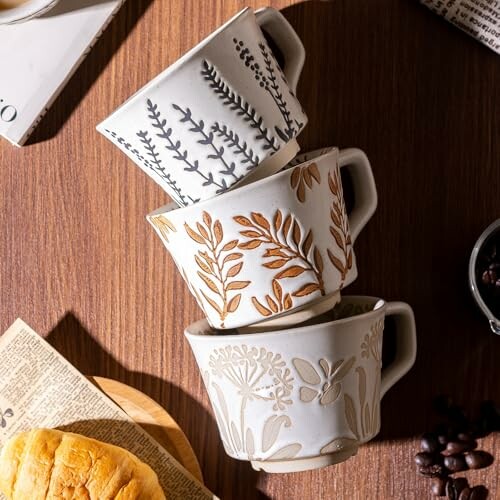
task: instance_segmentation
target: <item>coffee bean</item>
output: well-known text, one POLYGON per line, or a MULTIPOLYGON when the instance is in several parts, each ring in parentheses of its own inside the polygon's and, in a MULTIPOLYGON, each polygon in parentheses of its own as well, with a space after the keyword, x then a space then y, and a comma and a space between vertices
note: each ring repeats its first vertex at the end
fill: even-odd
POLYGON ((488 496, 488 491, 486 487, 481 485, 480 486, 476 486, 471 490, 471 494, 469 498, 469 500, 486 500, 488 496))
POLYGON ((444 466, 453 473, 463 471, 467 469, 467 464, 464 455, 454 455, 452 456, 448 456, 444 458, 444 466))
POLYGON ((497 274, 495 270, 485 270, 482 276, 482 280, 483 284, 488 285, 490 285, 496 283, 497 279, 497 274))
POLYGON ((466 432, 461 432, 457 434, 457 438, 459 441, 466 442, 466 443, 473 442, 474 440, 473 436, 470 433, 466 432))
POLYGON ((472 492, 471 488, 467 487, 461 491, 461 492, 458 497, 458 500, 470 500, 471 496, 471 492, 472 492))
POLYGON ((470 448, 467 443, 460 442, 456 441, 450 441, 442 452, 443 455, 446 456, 457 455, 469 450, 470 448))
POLYGON ((472 434, 469 432, 462 432, 457 435, 458 441, 467 445, 467 451, 473 450, 473 449, 477 448, 477 442, 474 438, 472 434))
POLYGON ((431 491, 434 496, 436 496, 441 497, 446 495, 445 491, 447 479, 439 477, 436 477, 432 479, 431 487, 431 491))
POLYGON ((426 452, 433 453, 433 454, 439 451, 440 447, 440 446, 436 438, 433 434, 424 434, 421 439, 421 447, 422 451, 426 452))
POLYGON ((458 500, 458 496, 456 488, 453 480, 449 480, 446 484, 445 490, 446 494, 447 497, 451 500, 458 500))
POLYGON ((433 464, 435 465, 427 466, 420 466, 418 470, 421 475, 428 477, 437 477, 446 475, 449 472, 442 466, 444 465, 437 464, 433 464))
POLYGON ((432 454, 427 452, 420 452, 415 455, 415 463, 419 466, 427 467, 435 464, 436 460, 436 456, 432 454))
POLYGON ((492 464, 494 459, 492 455, 487 452, 479 450, 475 450, 477 451, 472 451, 465 456, 465 460, 467 465, 470 469, 478 469, 487 467, 492 464))
POLYGON ((467 479, 463 477, 459 478, 457 478, 453 479, 455 488, 458 495, 466 488, 469 486, 468 483, 467 479))
POLYGON ((441 447, 445 448, 448 442, 448 437, 444 434, 440 434, 437 436, 437 440, 441 447))

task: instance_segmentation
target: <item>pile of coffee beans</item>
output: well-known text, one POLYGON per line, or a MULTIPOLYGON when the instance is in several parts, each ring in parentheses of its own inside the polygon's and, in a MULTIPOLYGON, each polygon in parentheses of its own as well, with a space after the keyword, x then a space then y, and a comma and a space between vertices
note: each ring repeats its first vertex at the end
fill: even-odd
POLYGON ((432 494, 436 496, 445 496, 453 500, 482 500, 488 497, 488 489, 482 485, 471 487, 465 477, 452 478, 451 475, 471 469, 479 469, 487 467, 493 463, 494 457, 489 453, 478 449, 477 439, 484 437, 490 433, 500 430, 500 413, 493 402, 485 401, 480 405, 479 416, 476 420, 470 420, 459 406, 455 405, 449 397, 441 396, 434 401, 434 409, 447 420, 440 424, 431 432, 423 435, 420 443, 421 451, 415 455, 415 462, 421 475, 432 478, 431 489, 432 494))
POLYGON ((500 318, 500 231, 497 231, 488 239, 486 243, 481 249, 478 255, 476 266, 476 278, 478 283, 479 291, 483 299, 495 317, 500 318))

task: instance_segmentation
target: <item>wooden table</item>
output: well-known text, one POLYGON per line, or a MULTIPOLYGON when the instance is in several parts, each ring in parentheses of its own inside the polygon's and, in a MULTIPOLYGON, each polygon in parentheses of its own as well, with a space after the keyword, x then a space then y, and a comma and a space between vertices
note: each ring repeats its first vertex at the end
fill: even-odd
MULTIPOLYGON (((285 475, 260 474, 224 455, 210 407, 189 347, 183 337, 183 327, 202 316, 164 248, 143 217, 169 200, 163 191, 95 130, 95 125, 136 90, 246 4, 236 0, 129 0, 38 127, 28 146, 19 150, 2 141, 0 148, 0 248, 1 332, 19 315, 45 337, 84 373, 114 378, 138 388, 165 406, 185 430, 200 460, 207 485, 223 499, 264 498, 330 499, 429 499, 429 481, 416 475, 413 457, 417 447, 415 436, 431 427, 434 417, 430 409, 433 395, 446 392, 471 411, 483 399, 500 400, 500 339, 493 335, 471 299, 467 286, 467 260, 475 240, 485 226, 500 215, 500 57, 411 0, 270 1, 288 18, 304 41, 308 55, 298 94, 311 120, 300 140, 305 150, 328 145, 357 146, 368 152, 377 181, 380 201, 377 213, 355 244, 360 275, 349 291, 408 301, 415 309, 420 350, 415 368, 383 400, 381 437, 348 462, 318 471, 285 475)), ((468 475, 473 484, 485 483, 499 499, 498 464, 468 475)), ((481 445, 490 452, 500 448, 500 439, 491 435, 481 445)), ((246 1, 254 8, 264 1, 246 1)))

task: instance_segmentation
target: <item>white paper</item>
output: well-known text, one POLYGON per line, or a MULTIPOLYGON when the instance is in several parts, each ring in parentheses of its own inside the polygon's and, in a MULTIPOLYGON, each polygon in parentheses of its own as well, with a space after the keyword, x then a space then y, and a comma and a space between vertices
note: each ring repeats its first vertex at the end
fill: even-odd
MULTIPOLYGON (((161 446, 139 426, 132 421, 124 412, 27 325, 19 318, 0 338, 0 450, 7 440, 16 433, 36 428, 57 428, 123 447, 137 456, 155 471, 168 499, 179 500, 203 500, 216 498, 188 472, 161 446)), ((0 500, 6 499, 0 492, 0 500)))
POLYGON ((24 23, 0 26, 0 134, 16 145, 22 145, 39 122, 62 89, 125 0, 64 0, 43 16, 24 23))
POLYGON ((435 12, 499 54, 500 54, 500 0, 421 0, 421 2, 435 12))

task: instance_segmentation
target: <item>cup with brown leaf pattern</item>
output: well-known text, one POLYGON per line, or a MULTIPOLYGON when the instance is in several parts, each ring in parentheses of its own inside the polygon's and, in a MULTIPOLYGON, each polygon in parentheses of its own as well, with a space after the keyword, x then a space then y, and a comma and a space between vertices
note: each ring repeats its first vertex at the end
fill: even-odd
POLYGON ((260 322, 266 321, 264 329, 293 324, 320 314, 338 302, 340 290, 358 277, 353 242, 375 210, 377 198, 371 167, 365 154, 358 149, 332 150, 312 155, 308 161, 288 168, 269 177, 191 206, 179 208, 172 204, 158 209, 147 217, 168 250, 211 325, 219 329, 249 327, 258 332, 260 322), (346 211, 340 173, 343 167, 349 171, 353 180, 354 206, 349 216, 346 211))
POLYGON ((299 148, 296 138, 307 123, 307 117, 295 94, 305 57, 305 50, 296 32, 280 12, 269 7, 255 11, 245 8, 127 100, 96 128, 120 149, 167 192, 179 206, 186 206, 221 194, 237 186, 271 174, 283 168, 296 154, 299 148), (279 64, 263 33, 268 35, 283 56, 283 66, 279 64))
POLYGON ((237 330, 221 336, 204 319, 187 327, 185 334, 191 346, 207 390, 226 453, 236 459, 250 461, 255 469, 270 472, 293 472, 317 468, 341 462, 356 454, 358 447, 372 439, 380 430, 380 402, 385 393, 413 366, 416 354, 416 333, 413 312, 407 304, 399 302, 387 303, 377 297, 343 296, 341 301, 329 314, 311 320, 309 324, 283 330, 240 335, 237 330), (382 349, 384 324, 386 316, 394 316, 396 328, 396 354, 390 365, 382 367, 382 349))

